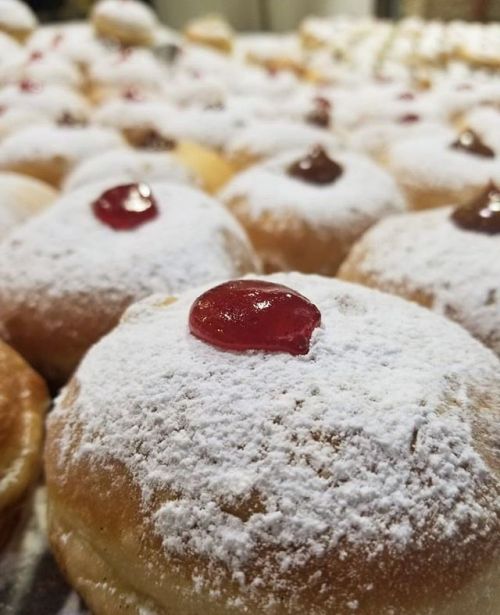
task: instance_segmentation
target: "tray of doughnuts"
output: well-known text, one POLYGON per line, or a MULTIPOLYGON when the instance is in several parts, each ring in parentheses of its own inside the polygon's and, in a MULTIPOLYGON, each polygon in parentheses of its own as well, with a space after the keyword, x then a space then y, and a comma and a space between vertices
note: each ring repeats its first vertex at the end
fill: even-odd
POLYGON ((395 22, 337 16, 304 19, 295 32, 237 33, 222 16, 201 16, 177 32, 162 24, 150 6, 138 0, 98 0, 85 20, 42 25, 23 0, 0 0, 0 614, 15 615, 500 615, 500 25, 406 19, 395 22))

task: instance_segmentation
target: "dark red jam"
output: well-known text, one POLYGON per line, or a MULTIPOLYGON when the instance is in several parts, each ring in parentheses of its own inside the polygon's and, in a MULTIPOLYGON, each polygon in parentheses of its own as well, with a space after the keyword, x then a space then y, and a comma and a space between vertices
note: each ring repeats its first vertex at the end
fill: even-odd
POLYGON ((330 100, 322 96, 318 96, 314 97, 314 102, 317 107, 320 107, 329 111, 332 109, 332 104, 330 100))
POLYGON ((30 54, 29 58, 29 62, 35 62, 41 60, 43 57, 43 53, 40 51, 34 51, 30 54))
POLYGON ((140 183, 138 184, 130 184, 117 186, 106 191, 95 201, 92 204, 93 211, 96 217, 102 222, 115 230, 131 230, 157 217, 159 213, 156 202, 149 187, 145 184, 140 183))
POLYGON ((419 121, 420 121, 420 117, 418 114, 412 113, 402 114, 398 119, 399 123, 408 124, 415 123, 419 121))
POLYGON ((495 157, 495 152, 483 142, 477 134, 473 131, 468 129, 463 131, 459 136, 457 140, 451 144, 451 148, 469 153, 480 157, 491 158, 495 157))
POLYGON ((197 298, 191 308, 189 319, 190 332, 203 341, 224 350, 240 351, 257 350, 276 352, 286 352, 293 355, 303 355, 309 352, 311 336, 315 328, 320 325, 321 315, 317 307, 299 293, 285 286, 271 282, 256 280, 237 280, 224 283, 207 291, 197 298))
POLYGON ((326 128, 330 127, 331 121, 331 114, 332 104, 328 99, 322 96, 316 96, 313 100, 314 106, 312 110, 307 114, 305 119, 309 123, 322 128, 326 128))
POLYGON ((165 136, 153 129, 151 129, 141 134, 134 142, 135 146, 141 149, 156 151, 169 151, 175 148, 177 144, 175 140, 165 136))
POLYGON ((321 106, 317 106, 308 113, 307 112, 306 119, 307 123, 317 126, 321 128, 328 128, 330 125, 330 113, 328 109, 321 106))
POLYGON ((220 101, 216 101, 218 102, 214 102, 207 104, 204 108, 205 110, 212 111, 222 111, 225 109, 225 105, 220 101))
POLYGON ((63 112, 61 116, 58 118, 57 122, 59 126, 68 127, 83 127, 88 124, 87 120, 82 116, 75 115, 69 112, 63 112))
POLYGON ((58 48, 62 42, 64 38, 64 36, 62 33, 59 33, 55 34, 52 40, 52 47, 54 48, 58 48))
POLYGON ((330 158, 324 148, 318 145, 313 148, 306 156, 301 159, 296 161, 289 166, 287 171, 290 176, 314 184, 323 185, 332 183, 338 179, 343 173, 343 169, 340 165, 330 158))
POLYGON ((21 91, 25 93, 34 93, 40 90, 41 89, 41 85, 29 79, 23 79, 19 82, 18 86, 21 91))
POLYGON ((500 233, 500 189, 492 182, 491 182, 481 194, 468 203, 455 209, 451 214, 451 218, 456 225, 463 229, 480 232, 491 235, 500 233))
POLYGON ((122 93, 122 98, 129 101, 134 102, 140 102, 145 100, 144 96, 137 88, 131 87, 127 87, 122 93))

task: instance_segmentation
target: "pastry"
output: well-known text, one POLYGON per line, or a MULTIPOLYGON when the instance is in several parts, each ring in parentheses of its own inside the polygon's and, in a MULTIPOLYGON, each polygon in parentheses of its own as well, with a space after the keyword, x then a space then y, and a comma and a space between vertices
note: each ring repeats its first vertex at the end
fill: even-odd
POLYGON ((339 148, 338 139, 329 131, 319 127, 289 120, 256 120, 249 123, 234 134, 227 144, 226 155, 231 164, 239 169, 244 169, 256 163, 271 157, 291 151, 319 145, 329 148, 339 148))
POLYGON ((227 22, 221 18, 216 16, 209 16, 191 21, 187 24, 184 30, 184 34, 187 40, 193 43, 213 48, 218 51, 228 53, 232 51, 233 43, 233 31, 227 22))
POLYGON ((176 297, 163 293, 129 308, 116 329, 89 352, 49 418, 45 458, 48 489, 50 542, 62 569, 95 615, 154 613, 234 615, 253 613, 276 615, 416 615, 495 615, 500 597, 498 579, 500 556, 498 439, 500 413, 499 360, 455 324, 399 298, 332 279, 290 274, 207 285, 176 297))
POLYGON ((219 196, 245 227, 254 246, 261 257, 268 271, 292 270, 333 275, 353 244, 367 228, 384 216, 404 210, 404 201, 392 178, 382 169, 363 156, 350 153, 338 153, 317 146, 311 150, 300 150, 285 154, 254 166, 234 177, 219 196))
POLYGON ((167 151, 146 151, 123 147, 103 152, 84 160, 73 169, 64 182, 64 191, 70 191, 94 182, 107 181, 111 186, 123 183, 166 181, 190 185, 194 187, 201 184, 201 180, 175 157, 175 153, 167 151))
POLYGON ((2 4, 0 14, 0 30, 8 34, 21 42, 25 40, 32 32, 36 28, 37 22, 37 18, 29 6, 20 0, 2 0, 2 4))
POLYGON ((464 203, 478 194, 490 180, 498 177, 500 172, 499 153, 494 148, 493 143, 470 130, 465 130, 451 139, 446 133, 403 140, 392 144, 388 149, 386 157, 386 165, 404 192, 410 208, 418 210, 447 205, 464 203))
POLYGON ((20 356, 4 343, 0 341, 0 370, 1 380, 0 405, 0 548, 9 540, 16 524, 23 516, 27 497, 31 488, 40 474, 45 413, 49 404, 49 396, 44 382, 27 364, 20 356))
POLYGON ((6 138, 0 143, 0 170, 20 173, 43 181, 58 188, 71 169, 84 159, 101 152, 124 145, 124 141, 118 132, 106 128, 79 126, 55 126, 43 124, 17 131, 6 138))
POLYGON ((14 84, 10 84, 0 89, 0 108, 6 108, 27 109, 45 115, 48 120, 56 122, 65 118, 70 117, 79 120, 87 118, 90 110, 88 102, 85 98, 70 87, 54 84, 43 84, 28 79, 24 79, 14 84))
POLYGON ((46 211, 10 234, 0 247, 0 334, 53 383, 64 383, 88 348, 115 325, 124 309, 133 301, 155 292, 167 290, 174 292, 210 279, 240 275, 258 266, 243 230, 221 205, 197 190, 170 183, 128 184, 110 187, 107 181, 86 186, 65 195, 46 211))
POLYGON ((500 262, 498 258, 500 247, 500 189, 491 183, 469 203, 455 208, 439 208, 435 210, 401 215, 380 222, 356 244, 340 271, 342 278, 394 293, 422 304, 457 321, 500 356, 500 262))
POLYGON ((29 218, 40 212, 53 202, 57 196, 57 192, 50 186, 38 180, 22 175, 11 173, 0 173, 0 239, 2 239, 14 228, 29 218))
POLYGON ((124 45, 148 45, 153 42, 155 30, 157 26, 157 19, 155 14, 149 6, 137 0, 101 0, 94 5, 91 17, 92 23, 98 35, 107 38, 115 40, 124 45))

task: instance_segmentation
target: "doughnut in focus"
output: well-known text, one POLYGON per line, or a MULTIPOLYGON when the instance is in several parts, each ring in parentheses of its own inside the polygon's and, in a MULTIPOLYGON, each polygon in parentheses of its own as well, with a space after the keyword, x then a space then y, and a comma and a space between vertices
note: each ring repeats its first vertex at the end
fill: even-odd
POLYGON ((95 615, 141 612, 224 615, 259 613, 274 615, 412 615, 425 613, 435 615, 494 615, 500 598, 498 580, 500 561, 498 444, 500 409, 499 360, 459 326, 399 298, 332 279, 298 274, 283 274, 201 287, 174 298, 161 294, 130 307, 117 328, 88 353, 50 417, 45 458, 48 487, 50 540, 61 568, 95 615))

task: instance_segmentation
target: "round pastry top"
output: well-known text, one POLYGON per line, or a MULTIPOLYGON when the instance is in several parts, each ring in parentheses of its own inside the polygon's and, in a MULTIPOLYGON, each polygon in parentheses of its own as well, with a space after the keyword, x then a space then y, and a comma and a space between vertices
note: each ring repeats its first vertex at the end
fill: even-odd
POLYGON ((0 173, 0 237, 3 238, 11 229, 39 211, 52 202, 57 198, 57 192, 50 186, 40 181, 27 176, 13 173, 0 173))
POLYGON ((164 116, 162 123, 166 131, 179 139, 193 141, 214 149, 223 149, 233 136, 239 132, 248 122, 248 117, 244 112, 227 108, 223 103, 219 106, 215 105, 204 108, 189 108, 182 111, 178 111, 172 116, 164 116))
POLYGON ((122 462, 141 492, 145 511, 168 554, 201 556, 206 563, 197 569, 198 582, 217 589, 217 575, 210 564, 222 564, 239 583, 239 595, 243 603, 260 584, 287 595, 286 572, 337 550, 346 554, 356 549, 368 558, 386 549, 401 553, 435 541, 452 540, 451 553, 459 553, 469 534, 463 531, 471 519, 487 533, 497 530, 498 485, 493 464, 493 443, 498 434, 499 405, 482 410, 481 398, 493 399, 498 387, 499 361, 458 326, 402 299, 332 279, 291 273, 262 278, 287 286, 311 301, 321 312, 321 325, 313 331, 309 352, 297 357, 285 352, 223 351, 189 334, 188 322, 192 303, 207 287, 187 292, 173 302, 165 295, 154 296, 129 308, 117 329, 90 350, 77 371, 69 409, 63 398, 48 421, 63 421, 57 464, 62 479, 81 461, 89 471, 104 472, 110 459, 122 462), (255 585, 246 574, 246 566, 253 566, 255 585), (154 498, 158 492, 175 495, 154 498))
POLYGON ((44 84, 57 84, 73 88, 77 88, 81 87, 83 79, 81 74, 77 67, 69 60, 53 52, 42 51, 38 50, 30 50, 14 58, 12 62, 7 62, 5 66, 0 66, 0 82, 7 83, 26 79, 44 84))
POLYGON ((168 101, 182 108, 191 107, 202 107, 220 104, 225 98, 227 94, 227 86, 225 76, 218 74, 204 74, 197 71, 193 73, 186 73, 182 72, 170 77, 163 87, 162 94, 168 101))
POLYGON ((159 213, 155 218, 129 231, 115 230, 103 222, 94 214, 93 205, 110 186, 108 182, 98 182, 64 195, 53 206, 12 233, 0 248, 0 269, 3 281, 3 288, 11 297, 28 298, 37 292, 37 305, 43 312, 46 301, 51 303, 54 298, 89 293, 105 305, 118 297, 138 298, 168 288, 170 293, 218 277, 227 277, 240 274, 241 259, 246 258, 245 264, 252 263, 252 253, 245 235, 234 219, 220 204, 199 191, 172 183, 152 182, 150 188, 159 213))
POLYGON ((233 136, 227 146, 228 155, 237 156, 241 154, 258 158, 269 158, 289 151, 312 146, 319 144, 329 148, 335 148, 339 145, 336 136, 327 130, 308 125, 285 120, 279 121, 255 120, 249 123, 233 136))
POLYGON ((98 61, 108 50, 100 40, 96 38, 94 30, 90 23, 83 21, 67 22, 53 24, 44 24, 37 28, 27 42, 26 48, 31 51, 41 51, 54 52, 83 66, 87 66, 94 61, 98 61))
POLYGON ((288 97, 293 97, 301 87, 301 82, 294 74, 288 71, 281 71, 271 74, 266 70, 256 66, 246 66, 242 69, 235 64, 228 85, 232 93, 238 95, 254 95, 257 91, 262 98, 282 103, 288 97))
POLYGON ((435 121, 431 121, 417 117, 417 119, 409 117, 400 121, 396 119, 396 121, 375 121, 364 124, 350 132, 347 137, 350 148, 372 155, 382 154, 391 144, 399 142, 405 139, 441 135, 451 143, 455 137, 454 131, 446 124, 435 121))
MULTIPOLYGON (((101 85, 120 86, 133 85, 139 87, 146 87, 159 90, 167 77, 163 65, 148 51, 141 49, 127 49, 114 53, 105 55, 90 66, 89 75, 92 81, 101 85)), ((117 0, 126 3, 130 0, 117 0)))
POLYGON ((484 141, 488 142, 493 149, 500 152, 500 110, 492 107, 483 106, 485 107, 478 107, 468 113, 463 120, 464 125, 473 131, 484 141))
POLYGON ((139 182, 170 181, 196 186, 197 180, 190 171, 171 154, 167 152, 153 152, 136 150, 122 147, 98 154, 81 162, 70 174, 64 182, 64 190, 69 191, 99 181, 106 181, 111 185, 116 185, 122 183, 139 182))
POLYGON ((136 28, 147 29, 155 29, 157 22, 156 15, 145 3, 135 0, 101 0, 94 6, 93 13, 94 17, 103 18, 114 21, 125 26, 132 26, 136 28))
POLYGON ((13 38, 7 34, 0 30, 0 67, 6 62, 10 61, 12 58, 22 54, 23 47, 13 38))
POLYGON ((375 220, 384 215, 404 210, 404 200, 395 183, 388 173, 366 157, 358 154, 324 150, 329 159, 341 167, 341 172, 335 179, 321 183, 305 180, 290 173, 290 167, 299 161, 307 160, 313 150, 303 149, 290 152, 256 165, 234 177, 222 191, 220 195, 223 201, 227 203, 243 200, 247 206, 249 215, 255 219, 269 211, 276 214, 297 216, 315 226, 320 227, 331 224, 349 231, 355 221, 375 220))
POLYGON ((2 4, 0 14, 0 27, 4 27, 13 31, 28 31, 34 29, 37 24, 37 19, 35 15, 28 5, 18 0, 2 0, 2 4))
POLYGON ((0 140, 1 140, 10 134, 16 132, 25 128, 29 125, 40 124, 46 124, 48 120, 46 115, 33 108, 25 107, 18 108, 17 106, 11 107, 10 106, 3 109, 0 108, 0 140))
POLYGON ((467 322, 482 340, 491 340, 491 345, 500 353, 500 260, 498 256, 500 248, 500 235, 460 228, 452 219, 453 208, 446 207, 428 211, 395 216, 382 221, 369 231, 361 243, 365 246, 374 246, 369 251, 369 257, 362 259, 358 265, 364 273, 376 275, 378 279, 394 285, 401 286, 411 291, 419 291, 433 298, 433 309, 445 313, 450 310, 460 315, 460 321, 467 322))
POLYGON ((18 83, 6 86, 0 90, 0 106, 31 108, 46 115, 50 119, 57 120, 65 113, 80 117, 81 116, 86 117, 89 112, 89 106, 85 98, 67 86, 52 84, 41 85, 37 82, 29 80, 25 80, 18 83))
POLYGON ((131 100, 125 96, 117 99, 113 99, 96 108, 92 118, 95 123, 122 129, 131 129, 152 128, 160 130, 166 122, 175 124, 176 119, 179 114, 178 110, 167 102, 155 99, 151 100, 131 100))
POLYGON ((95 126, 79 127, 54 126, 45 124, 34 126, 15 132, 2 141, 0 145, 0 166, 7 166, 29 160, 49 160, 59 157, 63 157, 66 163, 74 164, 94 154, 125 145, 121 135, 112 129, 95 126))
MULTIPOLYGON (((493 157, 485 157, 466 152, 453 146, 456 141, 458 134, 450 140, 449 135, 444 133, 439 135, 409 138, 397 143, 392 144, 388 152, 388 161, 392 170, 404 179, 405 183, 440 189, 451 189, 458 190, 463 187, 486 184, 490 180, 500 176, 500 152, 493 157)), ((489 147, 489 142, 485 136, 485 145, 489 147)))

